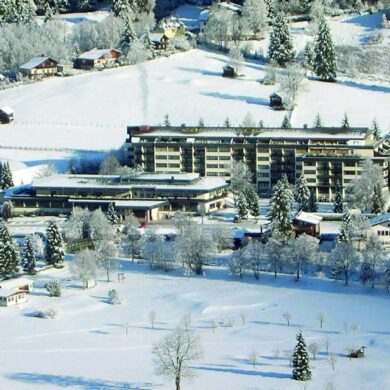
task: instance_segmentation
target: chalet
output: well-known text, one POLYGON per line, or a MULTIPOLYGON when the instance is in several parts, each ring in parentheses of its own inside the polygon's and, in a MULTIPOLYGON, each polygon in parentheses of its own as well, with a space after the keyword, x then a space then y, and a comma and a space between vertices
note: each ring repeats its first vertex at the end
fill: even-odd
POLYGON ((155 50, 164 50, 168 47, 167 46, 169 39, 164 35, 166 34, 153 32, 149 34, 150 41, 152 42, 155 50))
POLYGON ((0 282, 0 291, 9 290, 27 292, 31 292, 33 289, 33 281, 27 278, 13 278, 15 279, 11 279, 5 280, 0 282))
POLYGON ((320 233, 320 224, 323 218, 315 214, 301 211, 293 218, 293 224, 296 236, 300 235, 304 233, 308 235, 319 237, 320 233))
POLYGON ((40 56, 32 59, 28 62, 22 65, 19 69, 23 76, 27 77, 31 79, 36 79, 50 76, 54 76, 57 72, 58 61, 55 60, 49 57, 40 56))
POLYGON ((368 228, 368 234, 376 235, 384 248, 390 248, 390 213, 385 213, 371 219, 370 221, 370 225, 368 228))
POLYGON ((5 123, 9 123, 14 120, 14 113, 13 109, 7 106, 3 106, 5 107, 0 107, 0 123, 7 124, 5 123))
POLYGON ((8 307, 13 306, 15 306, 19 304, 27 302, 27 295, 25 291, 19 291, 4 289, 0 289, 0 306, 8 307))
POLYGON ((231 78, 235 78, 237 75, 236 69, 233 67, 229 65, 227 65, 223 67, 223 72, 222 76, 224 77, 231 78))
POLYGON ((155 28, 154 27, 153 33, 160 33, 164 34, 167 39, 170 40, 173 38, 178 35, 184 36, 186 32, 186 27, 183 22, 181 22, 178 18, 174 17, 168 17, 170 18, 165 18, 161 20, 155 28))
POLYGON ((96 48, 84 53, 77 57, 74 63, 74 67, 78 69, 92 69, 98 67, 102 67, 114 64, 121 55, 121 51, 114 49, 96 49, 96 48))
POLYGON ((285 103, 282 95, 279 94, 275 92, 276 93, 272 93, 269 98, 270 98, 270 107, 276 110, 280 110, 284 109, 284 105, 285 103))

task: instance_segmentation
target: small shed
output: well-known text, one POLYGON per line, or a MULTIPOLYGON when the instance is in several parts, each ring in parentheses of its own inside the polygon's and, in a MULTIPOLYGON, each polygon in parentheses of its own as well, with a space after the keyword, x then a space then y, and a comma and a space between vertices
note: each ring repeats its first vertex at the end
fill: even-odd
POLYGON ((57 73, 58 62, 50 57, 40 56, 35 57, 28 62, 22 65, 19 69, 22 74, 26 77, 32 79, 36 79, 44 77, 53 76, 57 73))
POLYGON ((0 306, 6 307, 15 306, 19 304, 24 303, 27 301, 27 295, 25 291, 17 291, 10 289, 0 289, 0 306))
POLYGON ((237 73, 234 67, 230 66, 231 65, 227 65, 223 67, 223 72, 222 76, 224 77, 231 78, 235 78, 237 75, 237 73))
POLYGON ((3 106, 5 107, 0 107, 0 123, 2 123, 4 124, 12 122, 14 119, 14 113, 13 109, 7 106, 3 106))
POLYGON ((270 107, 274 109, 284 109, 284 103, 285 105, 284 99, 282 95, 275 92, 270 95, 270 107))
POLYGON ((0 282, 0 291, 9 290, 18 291, 29 292, 33 291, 33 282, 31 279, 25 278, 15 278, 13 279, 5 280, 0 282))
POLYGON ((295 232, 297 236, 304 233, 308 235, 315 236, 320 236, 320 223, 323 218, 315 214, 301 211, 293 218, 293 224, 295 232))

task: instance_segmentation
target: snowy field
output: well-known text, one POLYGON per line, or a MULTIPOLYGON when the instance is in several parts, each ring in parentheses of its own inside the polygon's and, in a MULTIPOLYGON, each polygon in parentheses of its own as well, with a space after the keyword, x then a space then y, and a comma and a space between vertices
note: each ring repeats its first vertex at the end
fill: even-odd
POLYGON ((390 320, 389 297, 377 291, 370 291, 359 286, 344 287, 339 283, 305 277, 298 285, 292 276, 282 276, 275 280, 269 275, 262 275, 260 281, 256 283, 249 274, 242 281, 228 276, 226 270, 206 269, 206 277, 199 278, 149 272, 146 266, 126 263, 126 281, 122 283, 100 281, 95 289, 83 291, 76 282, 70 281, 66 270, 46 271, 34 277, 37 287, 29 298, 29 302, 18 308, 0 308, 0 389, 86 389, 90 390, 145 389, 173 389, 172 384, 154 375, 151 350, 151 346, 176 327, 184 315, 191 313, 192 320, 190 328, 200 335, 205 354, 203 359, 193 364, 197 376, 190 381, 184 381, 183 388, 194 390, 215 389, 324 390, 329 382, 334 384, 333 390, 349 390, 386 389, 390 387, 389 360, 390 337, 388 325, 390 320), (291 372, 285 352, 294 347, 296 330, 303 328, 308 343, 318 342, 322 350, 313 362, 313 380, 305 384, 290 380, 291 372), (49 298, 43 287, 44 282, 53 277, 60 279, 64 286, 62 298, 49 298), (33 310, 55 307, 59 310, 59 318, 52 320, 39 319, 29 316, 33 310), (346 347, 359 347, 367 345, 366 358, 351 361, 344 356, 346 347), (115 287, 126 300, 126 304, 114 306, 107 303, 107 291, 115 287), (323 342, 327 337, 330 344, 329 351, 338 354, 334 372, 329 364, 323 342), (213 331, 210 325, 212 320, 222 321, 235 320, 235 324, 232 328, 222 326, 213 331), (154 309, 158 315, 154 330, 148 322, 148 313, 154 309), (257 353, 258 363, 254 368, 247 357, 253 349, 257 353), (319 311, 327 317, 321 330, 317 318, 319 311), (292 315, 291 325, 287 326, 283 317, 285 311, 292 315), (243 310, 247 315, 246 325, 242 326, 240 314, 243 310), (127 321, 130 325, 128 337, 123 326, 127 321))

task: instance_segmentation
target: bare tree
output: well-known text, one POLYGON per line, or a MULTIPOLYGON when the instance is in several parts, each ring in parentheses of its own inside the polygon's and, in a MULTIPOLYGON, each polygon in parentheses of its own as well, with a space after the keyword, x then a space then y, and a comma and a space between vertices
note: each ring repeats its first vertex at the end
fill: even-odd
POLYGON ((292 317, 290 313, 289 312, 285 312, 284 314, 283 312, 283 317, 286 321, 288 326, 290 325, 290 321, 292 317))
POLYGON ((312 355, 314 361, 316 359, 316 355, 319 353, 320 349, 320 347, 318 343, 314 342, 310 344, 309 343, 308 348, 309 351, 312 355))
POLYGON ((281 92, 283 93, 287 102, 287 108, 291 109, 295 106, 295 101, 301 89, 301 85, 305 77, 304 70, 300 67, 296 65, 292 65, 287 67, 284 71, 279 73, 277 78, 280 85, 281 92))
POLYGON ((134 262, 135 256, 139 248, 139 244, 141 236, 139 229, 140 224, 138 220, 132 211, 126 218, 125 225, 125 239, 124 239, 126 247, 126 251, 131 255, 132 262, 134 262))
POLYGON ((191 324, 191 313, 188 313, 184 315, 181 321, 183 325, 185 330, 188 331, 191 324))
POLYGON ((107 282, 110 282, 110 274, 113 269, 117 269, 119 265, 119 261, 115 258, 118 254, 118 247, 114 241, 107 241, 103 240, 98 242, 96 246, 96 252, 98 256, 98 263, 100 267, 106 271, 107 282))
POLYGON ((242 321, 242 326, 245 326, 247 317, 247 312, 245 311, 241 311, 240 313, 240 317, 242 321))
POLYGON ((254 350, 252 350, 249 354, 248 358, 251 363, 253 368, 255 368, 258 360, 256 351, 254 350))
POLYGON ((154 329, 154 325, 156 320, 156 316, 157 316, 155 311, 153 310, 149 312, 148 317, 150 324, 151 322, 152 329, 154 329))
POLYGON ((87 249, 81 251, 74 256, 71 264, 70 265, 70 271, 73 278, 75 279, 82 280, 84 288, 88 288, 88 281, 92 280, 96 281, 96 278, 98 266, 98 257, 97 252, 87 249))
POLYGON ((289 367, 292 367, 293 353, 293 351, 292 350, 288 350, 284 352, 284 354, 289 363, 289 367))
POLYGON ((323 347, 324 345, 327 354, 329 353, 330 341, 328 337, 327 337, 325 339, 324 337, 323 343, 323 347))
POLYGON ((319 322, 321 330, 323 328, 323 324, 325 320, 325 314, 321 312, 319 314, 318 312, 317 318, 319 322))
POLYGON ((233 235, 231 229, 227 227, 215 224, 211 226, 211 234, 212 238, 216 245, 218 253, 225 249, 228 249, 233 247, 233 235))
POLYGON ((333 371, 335 370, 335 365, 337 361, 337 357, 336 354, 332 353, 330 353, 328 357, 328 361, 331 366, 333 371))
POLYGON ((213 328, 213 333, 215 333, 215 331, 218 327, 218 323, 214 318, 213 321, 212 319, 210 323, 212 330, 213 328))
POLYGON ((242 279, 244 270, 247 268, 248 264, 248 259, 247 257, 244 249, 239 248, 235 251, 234 251, 232 256, 228 263, 229 271, 231 274, 235 275, 239 275, 240 279, 242 279))
POLYGON ((181 390, 181 379, 194 376, 193 371, 190 367, 189 364, 203 357, 203 350, 200 344, 200 340, 198 336, 192 332, 188 332, 180 328, 177 328, 162 340, 153 346, 152 352, 154 356, 154 361, 156 374, 166 377, 175 381, 176 390, 181 390))

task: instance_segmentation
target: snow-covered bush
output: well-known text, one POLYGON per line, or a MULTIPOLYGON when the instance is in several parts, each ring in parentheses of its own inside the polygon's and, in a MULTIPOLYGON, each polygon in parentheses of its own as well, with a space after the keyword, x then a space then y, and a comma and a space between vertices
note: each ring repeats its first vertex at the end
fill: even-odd
POLYGON ((34 317, 46 319, 54 319, 57 317, 58 313, 57 309, 55 308, 50 308, 46 310, 39 310, 34 312, 33 315, 34 317))
POLYGON ((382 31, 378 29, 374 29, 369 35, 367 40, 367 44, 372 45, 379 44, 383 43, 384 39, 384 36, 382 31))
POLYGON ((62 295, 60 283, 56 280, 52 280, 46 284, 46 289, 49 293, 50 297, 59 297, 62 295))
POLYGON ((109 303, 115 305, 121 304, 123 303, 123 299, 119 296, 119 294, 116 289, 112 289, 108 291, 108 295, 109 303))
POLYGON ((192 48, 190 43, 185 36, 179 36, 181 35, 177 36, 176 36, 169 42, 168 49, 174 50, 185 51, 189 50, 192 48))

